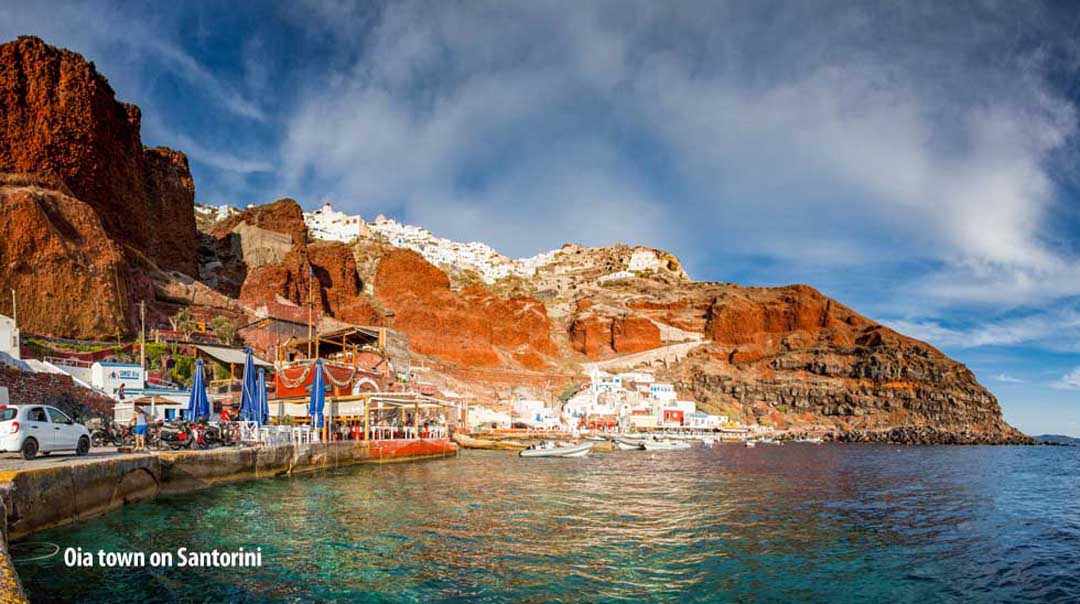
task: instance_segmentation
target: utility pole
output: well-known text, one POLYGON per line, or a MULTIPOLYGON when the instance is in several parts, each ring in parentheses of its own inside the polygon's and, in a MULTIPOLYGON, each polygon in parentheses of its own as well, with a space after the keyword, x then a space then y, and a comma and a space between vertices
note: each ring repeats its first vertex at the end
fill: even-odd
POLYGON ((314 339, 313 334, 312 302, 313 272, 309 262, 308 266, 309 272, 308 301, 308 348, 307 353, 308 359, 312 359, 312 340, 314 339))
POLYGON ((12 304, 13 320, 16 328, 18 327, 17 314, 17 303, 16 290, 13 288, 11 288, 12 304))
POLYGON ((145 388, 146 365, 145 348, 145 300, 140 300, 139 307, 140 305, 140 364, 142 371, 145 388))

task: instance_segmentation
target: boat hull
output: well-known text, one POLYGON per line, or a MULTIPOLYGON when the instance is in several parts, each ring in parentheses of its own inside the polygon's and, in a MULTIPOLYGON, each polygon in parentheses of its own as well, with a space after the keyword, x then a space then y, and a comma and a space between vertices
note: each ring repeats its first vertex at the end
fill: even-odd
POLYGON ((643 443, 644 450, 657 451, 662 451, 685 450, 691 448, 688 443, 676 442, 666 442, 661 441, 657 442, 647 442, 643 443))
POLYGON ((585 457, 592 451, 593 443, 589 442, 583 444, 567 447, 560 447, 549 449, 528 449, 519 452, 519 456, 527 458, 546 457, 555 457, 570 458, 585 457))

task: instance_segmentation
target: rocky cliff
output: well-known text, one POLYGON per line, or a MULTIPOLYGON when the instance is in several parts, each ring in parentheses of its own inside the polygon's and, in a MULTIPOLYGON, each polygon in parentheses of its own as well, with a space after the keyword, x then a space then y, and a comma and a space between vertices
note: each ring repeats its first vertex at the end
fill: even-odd
POLYGON ((95 66, 76 53, 52 47, 35 37, 21 37, 0 47, 0 172, 51 174, 63 182, 74 196, 96 210, 107 235, 119 244, 132 246, 166 270, 175 270, 193 275, 197 269, 195 253, 194 187, 184 155, 167 149, 144 149, 140 138, 141 112, 137 106, 118 102, 106 78, 97 72, 95 66), (168 223, 169 229, 157 228, 168 223))
POLYGON ((139 139, 139 109, 117 102, 105 78, 81 57, 29 37, 0 46, 0 172, 0 229, 0 288, 14 287, 20 296, 20 323, 27 332, 101 340, 132 329, 136 302, 148 301, 150 326, 167 326, 166 318, 186 305, 205 318, 223 315, 242 323, 266 315, 304 320, 309 302, 314 316, 365 325, 388 325, 404 333, 427 378, 482 402, 520 392, 550 398, 585 379, 585 368, 628 369, 648 367, 707 410, 782 428, 825 432, 837 439, 906 442, 1022 442, 1027 439, 1005 423, 996 400, 967 368, 928 345, 892 331, 806 286, 759 288, 692 281, 672 254, 646 247, 622 245, 591 248, 570 244, 528 259, 512 260, 479 243, 462 244, 439 238, 424 229, 381 219, 369 224, 325 209, 307 215, 291 198, 239 211, 200 208, 196 222, 194 187, 184 155, 166 148, 144 149, 139 139), (320 242, 311 231, 332 239, 320 242))

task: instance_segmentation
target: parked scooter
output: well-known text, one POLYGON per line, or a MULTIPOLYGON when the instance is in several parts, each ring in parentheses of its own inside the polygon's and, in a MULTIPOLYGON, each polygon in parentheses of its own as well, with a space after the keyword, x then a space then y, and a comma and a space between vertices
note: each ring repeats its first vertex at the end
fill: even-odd
POLYGON ((102 421, 98 427, 92 429, 90 434, 91 444, 96 447, 112 445, 117 447, 124 446, 131 446, 134 442, 134 437, 129 426, 124 425, 113 422, 108 422, 102 421))
POLYGON ((159 446, 162 448, 168 448, 173 450, 188 449, 193 448, 196 439, 191 426, 188 422, 181 420, 176 420, 172 422, 164 423, 161 427, 158 436, 159 446))

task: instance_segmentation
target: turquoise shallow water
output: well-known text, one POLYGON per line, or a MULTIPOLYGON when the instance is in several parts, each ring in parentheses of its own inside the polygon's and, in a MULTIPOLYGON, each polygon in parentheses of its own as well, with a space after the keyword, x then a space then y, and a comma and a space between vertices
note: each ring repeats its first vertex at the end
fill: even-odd
POLYGON ((453 459, 381 466, 359 466, 306 476, 251 482, 126 507, 100 519, 35 535, 28 539, 87 549, 159 551, 263 548, 262 568, 83 569, 66 567, 60 557, 17 565, 32 601, 129 602, 901 602, 1080 602, 1080 447, 919 447, 790 445, 750 449, 728 446, 682 452, 620 452, 579 459, 523 459, 501 452, 466 452, 453 459))

